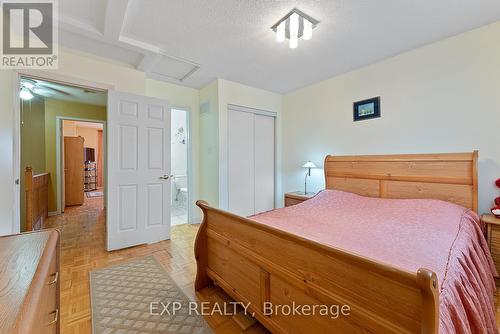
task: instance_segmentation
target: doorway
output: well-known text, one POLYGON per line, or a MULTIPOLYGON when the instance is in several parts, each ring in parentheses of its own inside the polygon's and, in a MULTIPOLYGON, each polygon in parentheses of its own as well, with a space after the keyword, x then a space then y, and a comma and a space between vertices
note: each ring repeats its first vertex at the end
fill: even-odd
POLYGON ((189 179, 188 175, 189 171, 189 146, 188 125, 189 127, 188 111, 180 108, 171 108, 171 170, 172 174, 171 193, 171 226, 185 224, 189 222, 188 214, 189 206, 189 179))
MULTIPOLYGON (((105 173, 105 138, 107 110, 107 91, 77 86, 30 76, 21 75, 19 79, 20 86, 19 103, 19 165, 17 172, 20 176, 20 190, 18 199, 20 216, 20 232, 48 227, 44 224, 47 217, 63 215, 68 205, 83 206, 87 198, 85 190, 86 184, 85 178, 88 163, 93 163, 95 168, 94 175, 100 170, 102 178, 105 173), (93 151, 94 155, 85 160, 85 148, 89 153, 93 151), (101 131, 101 143, 98 135, 101 131), (72 193, 66 194, 66 189, 72 193), (100 156, 101 162, 96 161, 100 156)), ((92 190, 104 192, 104 180, 98 188, 99 179, 95 178, 92 190)), ((104 197, 94 203, 101 211, 104 207, 104 197)))
POLYGON ((62 213, 68 206, 82 205, 87 201, 91 201, 95 206, 104 207, 105 184, 105 164, 105 121, 94 121, 86 119, 76 118, 58 117, 60 136, 59 134, 60 142, 57 149, 58 162, 60 166, 60 196, 59 200, 62 213))
MULTIPOLYGON (((40 173, 44 178, 44 191, 31 197, 50 209, 48 216, 59 217, 71 213, 67 218, 51 220, 51 227, 70 224, 77 230, 93 228, 99 237, 95 233, 88 236, 97 242, 105 241, 105 250, 109 251, 144 244, 170 239, 171 201, 170 139, 171 135, 170 117, 171 109, 167 101, 157 98, 115 91, 112 86, 70 78, 51 73, 30 71, 26 73, 18 73, 18 93, 15 97, 15 132, 14 155, 16 184, 14 188, 15 199, 13 231, 27 231, 25 221, 20 219, 20 212, 26 206, 20 205, 20 201, 25 195, 25 190, 19 181, 26 165, 22 163, 22 153, 30 151, 21 149, 23 145, 21 123, 24 108, 18 97, 30 99, 39 96, 46 98, 45 94, 56 94, 63 104, 76 97, 97 97, 102 103, 104 119, 103 138, 108 138, 108 144, 103 139, 104 163, 103 181, 105 209, 85 211, 85 204, 81 206, 70 206, 66 211, 61 189, 64 183, 61 175, 64 168, 59 162, 62 158, 62 151, 60 122, 53 120, 57 112, 68 111, 60 118, 83 118, 82 121, 92 121, 100 119, 90 112, 85 116, 72 114, 80 108, 52 108, 54 103, 50 97, 41 104, 46 108, 50 104, 50 112, 40 119, 47 120, 43 127, 46 131, 40 131, 47 138, 38 138, 35 142, 41 144, 45 143, 46 155, 50 157, 42 166, 47 171, 40 173), (58 151, 52 147, 46 149, 46 145, 59 146, 58 151), (37 200, 45 197, 48 204, 37 200), (78 94, 73 94, 67 90, 78 90, 78 94), (82 216, 86 223, 80 226, 82 216)), ((40 213, 40 217, 47 217, 47 211, 40 213)), ((42 224, 35 229, 46 227, 42 224)))

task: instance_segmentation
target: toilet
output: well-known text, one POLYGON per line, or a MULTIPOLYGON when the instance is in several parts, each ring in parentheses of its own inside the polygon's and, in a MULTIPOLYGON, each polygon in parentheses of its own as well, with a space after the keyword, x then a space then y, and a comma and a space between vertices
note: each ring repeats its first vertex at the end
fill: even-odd
POLYGON ((174 175, 173 179, 173 183, 172 204, 174 204, 174 203, 183 208, 187 208, 187 190, 188 192, 187 183, 187 175, 174 175))

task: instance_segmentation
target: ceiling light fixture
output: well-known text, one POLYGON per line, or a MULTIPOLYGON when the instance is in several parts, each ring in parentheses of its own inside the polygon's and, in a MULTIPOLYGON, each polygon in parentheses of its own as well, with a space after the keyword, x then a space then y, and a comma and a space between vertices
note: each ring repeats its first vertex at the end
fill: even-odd
POLYGON ((298 47, 298 37, 293 35, 291 37, 290 35, 289 44, 289 48, 294 49, 298 47))
POLYGON ((312 37, 312 28, 313 30, 312 24, 310 21, 304 20, 303 23, 303 39, 306 40, 310 40, 312 37))
POLYGON ((296 13, 292 13, 289 20, 289 28, 290 26, 289 32, 290 36, 289 41, 289 46, 292 50, 293 49, 297 48, 298 44, 299 23, 299 15, 296 13))
POLYGON ((289 47, 294 50, 298 45, 298 39, 302 38, 309 41, 312 37, 312 31, 317 25, 319 21, 315 19, 295 8, 287 14, 274 25, 270 28, 276 33, 276 41, 282 43, 287 37, 289 40, 289 47))
POLYGON ((278 26, 276 32, 276 39, 279 43, 283 42, 286 38, 285 34, 286 22, 282 21, 278 26))
POLYGON ((36 82, 32 80, 24 78, 22 78, 20 82, 20 88, 19 97, 24 100, 30 100, 34 97, 33 92, 36 87, 36 82))
POLYGON ((30 90, 33 90, 35 87, 35 82, 28 79, 22 79, 21 84, 21 86, 26 88, 30 90))
POLYGON ((23 88, 20 90, 19 97, 23 100, 30 100, 34 97, 30 90, 27 88, 23 88))

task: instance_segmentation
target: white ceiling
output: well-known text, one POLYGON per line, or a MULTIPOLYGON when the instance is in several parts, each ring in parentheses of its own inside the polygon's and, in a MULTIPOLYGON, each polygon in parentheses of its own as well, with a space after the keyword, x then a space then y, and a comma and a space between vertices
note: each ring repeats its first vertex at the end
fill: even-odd
POLYGON ((28 78, 36 84, 33 92, 37 95, 49 98, 81 103, 102 106, 107 106, 107 96, 106 92, 79 87, 72 86, 38 79, 28 78))
POLYGON ((218 77, 277 92, 284 93, 381 60, 396 54, 496 21, 500 19, 500 0, 303 0, 299 1, 279 0, 220 0, 216 1, 196 0, 61 0, 60 5, 60 43, 65 46, 124 62, 147 72, 149 77, 199 88, 218 77), (320 21, 310 41, 299 40, 299 48, 291 50, 286 43, 277 43, 270 27, 294 7, 320 21))

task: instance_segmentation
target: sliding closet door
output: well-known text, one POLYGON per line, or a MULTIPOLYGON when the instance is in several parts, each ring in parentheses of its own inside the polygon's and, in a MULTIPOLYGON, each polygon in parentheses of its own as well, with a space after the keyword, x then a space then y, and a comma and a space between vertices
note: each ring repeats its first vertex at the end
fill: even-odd
POLYGON ((254 183, 254 129, 253 125, 254 121, 254 114, 230 110, 228 112, 228 208, 230 212, 245 216, 254 214, 254 183))
POLYGON ((239 215, 247 216, 274 209, 275 185, 275 117, 264 115, 260 113, 228 109, 228 210, 239 215))
POLYGON ((254 117, 254 155, 255 195, 254 209, 256 213, 272 210, 275 206, 275 121, 274 117, 255 114, 254 117))

